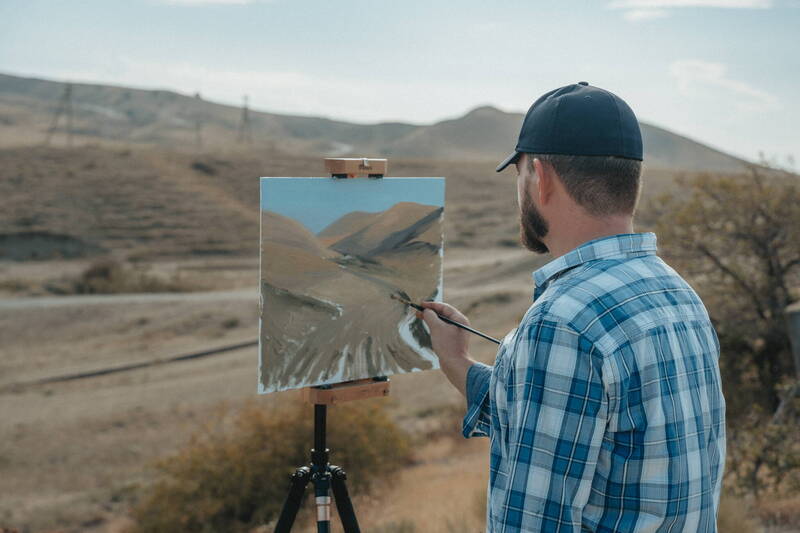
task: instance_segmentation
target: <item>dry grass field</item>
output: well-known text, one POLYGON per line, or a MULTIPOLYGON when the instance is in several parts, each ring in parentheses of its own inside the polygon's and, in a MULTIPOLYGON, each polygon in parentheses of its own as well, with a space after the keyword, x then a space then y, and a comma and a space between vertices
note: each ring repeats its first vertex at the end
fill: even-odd
MULTIPOLYGON (((0 239, 0 297, 0 525, 31 532, 122 531, 128 522, 127 513, 138 487, 150 482, 152 461, 175 451, 215 412, 249 400, 267 406, 301 401, 295 391, 256 397, 257 353, 253 347, 206 358, 61 383, 30 384, 46 377, 162 358, 257 338, 258 268, 258 176, 322 176, 322 160, 274 151, 226 151, 208 154, 145 148, 132 149, 89 147, 74 150, 30 148, 0 150, 0 239), (159 276, 176 277, 197 291, 154 295, 56 296, 50 291, 61 280, 79 275, 99 257, 108 257, 159 276), (22 260, 10 260, 8 250, 34 233, 41 237, 22 260)), ((444 298, 464 310, 477 328, 499 338, 512 329, 529 305, 532 291, 530 272, 547 260, 519 247, 514 173, 494 174, 494 162, 390 160, 391 176, 446 176, 444 298)), ((481 527, 481 496, 487 476, 487 442, 463 440, 457 432, 464 401, 438 370, 392 377, 391 414, 419 442, 414 463, 372 497, 355 502, 365 531, 400 531, 414 523, 417 532, 478 531, 481 527)), ((662 173, 646 177, 645 197, 670 187, 671 175, 662 173)), ((495 346, 475 337, 471 353, 481 361, 493 362, 495 346)))

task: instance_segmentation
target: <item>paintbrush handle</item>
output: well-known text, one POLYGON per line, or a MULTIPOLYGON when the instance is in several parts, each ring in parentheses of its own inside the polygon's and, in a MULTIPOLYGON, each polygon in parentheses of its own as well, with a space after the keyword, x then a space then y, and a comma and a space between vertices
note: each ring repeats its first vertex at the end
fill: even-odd
POLYGON ((438 313, 436 313, 439 318, 443 321, 450 324, 470 332, 495 343, 499 345, 501 344, 501 341, 472 328, 443 316, 438 313))

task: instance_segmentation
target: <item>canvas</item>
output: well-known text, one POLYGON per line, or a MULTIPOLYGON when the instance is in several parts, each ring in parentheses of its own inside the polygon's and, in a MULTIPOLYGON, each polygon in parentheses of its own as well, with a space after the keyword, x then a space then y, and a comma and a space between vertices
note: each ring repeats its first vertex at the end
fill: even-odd
POLYGON ((445 178, 332 179, 328 178, 261 178, 261 273, 259 393, 263 393, 438 368, 428 332, 414 310, 392 298, 393 294, 416 301, 442 299, 443 225, 445 178))

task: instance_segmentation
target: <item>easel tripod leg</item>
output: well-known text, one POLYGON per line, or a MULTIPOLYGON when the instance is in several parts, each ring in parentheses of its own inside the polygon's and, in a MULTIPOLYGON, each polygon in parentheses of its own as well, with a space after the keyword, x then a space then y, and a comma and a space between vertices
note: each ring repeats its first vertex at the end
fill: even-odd
MULTIPOLYGON (((302 500, 303 493, 308 482, 312 481, 314 486, 318 533, 330 533, 331 497, 332 492, 345 533, 361 533, 350 497, 345 484, 346 474, 342 469, 329 463, 329 450, 326 446, 327 405, 334 402, 333 394, 323 398, 310 393, 321 391, 327 392, 330 388, 316 387, 308 389, 309 395, 306 399, 311 400, 314 405, 314 447, 311 451, 311 465, 298 468, 293 475, 291 487, 275 529, 275 533, 290 533, 302 500)), ((374 378, 367 383, 359 383, 355 386, 349 386, 344 389, 348 394, 339 398, 340 402, 371 397, 384 396, 388 394, 388 378, 374 378)))
POLYGON ((360 533, 360 529, 357 520, 354 509, 345 484, 346 476, 345 472, 339 467, 330 465, 331 479, 331 484, 338 513, 342 523, 345 533, 360 533))
POLYGON ((306 486, 311 478, 311 471, 308 467, 304 466, 297 469, 291 477, 291 484, 289 493, 286 499, 277 523, 275 529, 275 533, 288 533, 290 532, 302 501, 302 497, 306 486))

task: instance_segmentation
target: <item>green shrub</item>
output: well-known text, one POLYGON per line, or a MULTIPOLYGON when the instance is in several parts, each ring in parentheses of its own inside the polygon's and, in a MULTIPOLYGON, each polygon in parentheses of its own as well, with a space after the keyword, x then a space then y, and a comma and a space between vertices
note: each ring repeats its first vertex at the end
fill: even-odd
MULTIPOLYGON (((157 463, 158 480, 146 492, 132 512, 136 524, 132 531, 141 533, 172 532, 242 532, 277 518, 289 488, 289 476, 296 467, 309 463, 313 440, 313 408, 309 405, 278 409, 251 404, 219 420, 194 437, 186 447, 157 463)), ((387 476, 409 460, 410 452, 407 436, 396 426, 383 409, 383 400, 373 400, 328 408, 328 447, 332 450, 330 461, 346 470, 350 495, 369 491, 376 480, 387 476)), ((314 491, 310 483, 305 496, 314 491)))

